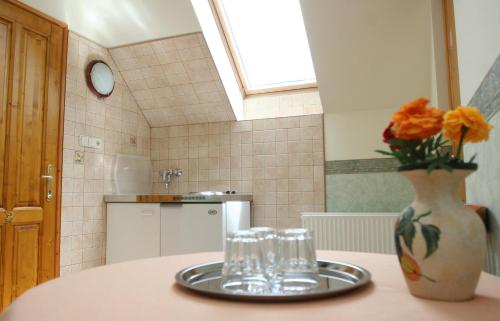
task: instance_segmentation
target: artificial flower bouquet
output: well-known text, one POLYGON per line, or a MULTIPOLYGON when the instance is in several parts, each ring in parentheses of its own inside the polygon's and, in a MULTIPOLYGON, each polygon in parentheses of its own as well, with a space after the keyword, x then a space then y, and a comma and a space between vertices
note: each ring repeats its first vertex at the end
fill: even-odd
POLYGON ((427 107, 429 100, 421 98, 401 106, 399 111, 395 112, 389 125, 383 133, 384 142, 389 145, 391 151, 376 150, 381 154, 395 157, 401 164, 399 170, 426 169, 430 172, 435 169, 444 169, 450 171, 454 169, 477 169, 477 165, 473 162, 475 156, 466 162, 461 157, 462 148, 464 143, 486 141, 489 137, 489 132, 492 127, 476 107, 466 106, 461 106, 446 112, 439 108, 433 108, 427 107), (457 146, 455 153, 444 151, 443 147, 451 143, 457 146))

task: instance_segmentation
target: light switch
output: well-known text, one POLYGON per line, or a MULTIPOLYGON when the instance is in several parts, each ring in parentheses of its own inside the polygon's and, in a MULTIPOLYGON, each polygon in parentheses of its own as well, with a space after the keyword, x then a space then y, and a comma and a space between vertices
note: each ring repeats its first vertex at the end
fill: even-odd
POLYGON ((91 137, 87 136, 81 135, 79 137, 79 145, 83 147, 88 147, 89 145, 89 138, 91 137))
POLYGON ((86 147, 98 149, 102 147, 103 143, 101 138, 82 135, 80 136, 79 137, 79 145, 83 147, 86 147))

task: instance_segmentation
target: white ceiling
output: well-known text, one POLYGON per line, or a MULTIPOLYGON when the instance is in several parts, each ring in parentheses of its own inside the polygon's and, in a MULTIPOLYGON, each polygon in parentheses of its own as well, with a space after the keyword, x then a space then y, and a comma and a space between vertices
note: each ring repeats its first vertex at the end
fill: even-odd
POLYGON ((108 48, 160 38, 201 31, 190 0, 20 0, 23 2, 39 10, 68 24, 70 30, 75 32, 108 48))
POLYGON ((431 17, 430 0, 348 0, 301 0, 302 9, 322 102, 325 113, 370 109, 380 109, 396 107, 407 101, 417 97, 431 97, 431 78, 432 76, 431 17))

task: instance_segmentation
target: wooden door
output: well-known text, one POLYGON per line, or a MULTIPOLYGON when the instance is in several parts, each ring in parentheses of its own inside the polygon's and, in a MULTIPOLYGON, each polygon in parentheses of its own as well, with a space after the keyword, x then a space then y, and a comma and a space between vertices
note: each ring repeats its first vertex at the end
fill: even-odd
POLYGON ((0 84, 0 100, 2 104, 0 128, 0 172, 2 200, 0 206, 4 210, 2 232, 2 263, 0 268, 2 277, 2 306, 6 307, 13 300, 31 287, 55 277, 59 272, 59 233, 60 219, 59 210, 60 166, 61 162, 62 130, 61 126, 65 72, 67 29, 15 0, 0 0, 0 59, 4 58, 6 68, 2 68, 0 84))
POLYGON ((12 37, 13 39, 13 23, 11 20, 5 19, 0 14, 0 310, 2 310, 3 306, 4 273, 5 267, 4 253, 5 230, 4 218, 6 214, 5 206, 4 188, 3 184, 5 175, 5 146, 6 140, 7 116, 7 109, 9 102, 10 77, 12 68, 11 67, 12 37))

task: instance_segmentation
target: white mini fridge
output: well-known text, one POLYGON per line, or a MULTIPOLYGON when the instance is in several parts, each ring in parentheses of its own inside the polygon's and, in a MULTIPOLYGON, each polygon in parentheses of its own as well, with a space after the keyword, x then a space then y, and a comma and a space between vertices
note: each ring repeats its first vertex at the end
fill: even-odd
POLYGON ((250 202, 236 202, 212 203, 162 203, 161 208, 161 255, 173 255, 213 251, 222 251, 224 246, 224 241, 228 232, 235 231, 241 229, 248 229, 250 226, 250 202))

